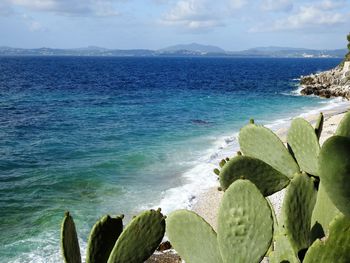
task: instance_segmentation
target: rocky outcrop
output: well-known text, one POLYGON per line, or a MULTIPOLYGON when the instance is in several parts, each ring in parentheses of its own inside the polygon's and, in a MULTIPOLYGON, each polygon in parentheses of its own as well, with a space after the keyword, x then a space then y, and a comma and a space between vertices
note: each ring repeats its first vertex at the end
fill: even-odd
POLYGON ((316 95, 322 97, 328 98, 333 97, 343 97, 350 100, 350 61, 347 61, 343 66, 339 66, 331 70, 319 73, 301 77, 300 84, 302 88, 301 93, 303 95, 316 95))

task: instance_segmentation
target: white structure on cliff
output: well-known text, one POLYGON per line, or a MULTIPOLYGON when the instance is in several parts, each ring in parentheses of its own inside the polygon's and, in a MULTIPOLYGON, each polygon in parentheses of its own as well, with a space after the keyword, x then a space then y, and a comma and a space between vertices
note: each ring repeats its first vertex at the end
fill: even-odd
POLYGON ((347 61, 345 62, 344 63, 343 69, 344 75, 345 73, 350 71, 350 61, 347 61))

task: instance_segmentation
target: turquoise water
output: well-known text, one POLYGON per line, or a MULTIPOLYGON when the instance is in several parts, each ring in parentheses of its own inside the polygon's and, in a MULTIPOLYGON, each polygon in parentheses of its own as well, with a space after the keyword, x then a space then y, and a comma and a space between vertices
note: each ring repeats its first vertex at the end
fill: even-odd
POLYGON ((229 154, 237 148, 235 133, 252 117, 264 124, 276 125, 291 117, 310 110, 328 106, 332 102, 314 97, 300 97, 294 92, 300 76, 334 67, 340 61, 336 59, 243 59, 221 58, 133 58, 26 57, 22 58, 0 58, 0 154, 0 214, 0 262, 56 262, 60 260, 59 243, 59 230, 64 211, 69 210, 74 216, 79 233, 80 242, 84 248, 90 227, 103 214, 126 214, 127 219, 142 209, 161 206, 165 212, 182 207, 188 207, 198 193, 216 183, 211 171, 221 157, 229 154))

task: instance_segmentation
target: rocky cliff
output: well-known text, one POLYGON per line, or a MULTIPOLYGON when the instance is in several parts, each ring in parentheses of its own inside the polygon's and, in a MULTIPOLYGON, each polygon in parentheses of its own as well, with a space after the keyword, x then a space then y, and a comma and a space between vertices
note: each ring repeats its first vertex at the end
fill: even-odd
POLYGON ((327 98, 340 96, 350 100, 350 61, 346 61, 343 66, 339 66, 331 70, 323 72, 301 77, 300 84, 302 88, 301 93, 303 95, 315 95, 327 98))

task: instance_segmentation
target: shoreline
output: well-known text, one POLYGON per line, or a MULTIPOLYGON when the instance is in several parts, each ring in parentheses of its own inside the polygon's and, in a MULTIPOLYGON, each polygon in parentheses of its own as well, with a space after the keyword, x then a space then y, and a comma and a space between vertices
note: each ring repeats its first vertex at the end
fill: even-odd
MULTIPOLYGON (((320 140, 320 144, 322 145, 324 141, 334 134, 337 127, 345 112, 350 111, 350 101, 345 103, 339 103, 342 105, 335 105, 331 108, 325 110, 321 110, 317 113, 313 110, 310 112, 297 115, 292 118, 288 121, 282 124, 282 126, 272 129, 281 139, 285 144, 286 140, 286 135, 292 119, 298 117, 303 117, 313 125, 315 124, 318 114, 322 111, 324 115, 324 125, 320 140)), ((217 186, 210 188, 196 196, 192 205, 189 209, 195 212, 201 216, 216 229, 217 225, 216 218, 220 202, 223 195, 223 191, 218 191, 219 183, 217 180, 217 186)), ((284 195, 285 189, 282 190, 268 197, 272 204, 276 212, 277 218, 280 212, 284 195)), ((271 129, 270 125, 266 125, 271 129)))
MULTIPOLYGON (((223 135, 218 136, 213 144, 198 161, 195 165, 181 174, 179 180, 183 183, 176 187, 168 189, 162 193, 162 197, 157 204, 152 206, 153 209, 162 208, 162 211, 166 214, 175 210, 182 209, 195 210, 202 196, 206 196, 208 192, 220 192, 216 190, 219 185, 217 178, 213 171, 216 167, 217 169, 220 161, 225 158, 234 156, 239 149, 238 138, 239 130, 235 130, 230 133, 228 132, 223 135)), ((275 132, 282 130, 286 130, 293 118, 298 117, 309 119, 315 116, 314 119, 318 116, 319 112, 323 112, 325 115, 335 112, 340 112, 350 108, 350 102, 342 98, 333 98, 329 99, 322 99, 317 106, 304 107, 295 114, 271 120, 262 124, 275 132)), ((296 95, 299 88, 290 92, 289 96, 301 96, 300 92, 296 95)), ((256 119, 257 123, 260 123, 259 119, 256 119)))

